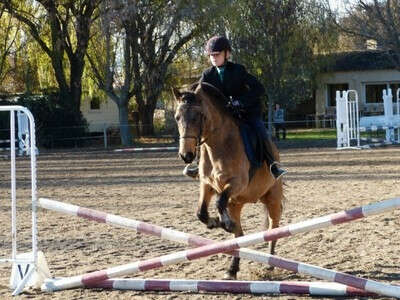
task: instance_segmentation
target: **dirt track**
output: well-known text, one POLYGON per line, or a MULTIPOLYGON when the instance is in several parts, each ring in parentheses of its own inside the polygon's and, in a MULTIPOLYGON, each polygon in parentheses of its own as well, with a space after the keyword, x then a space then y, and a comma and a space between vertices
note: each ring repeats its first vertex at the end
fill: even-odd
MULTIPOLYGON (((209 231, 198 221, 195 215, 198 193, 198 183, 181 175, 183 164, 177 157, 176 153, 149 153, 145 154, 80 152, 68 153, 60 152, 38 156, 38 195, 140 220, 218 240, 230 238, 230 234, 220 230, 209 231)), ((289 173, 286 177, 286 201, 282 225, 394 197, 399 196, 400 148, 391 148, 356 151, 338 151, 321 147, 321 149, 294 149, 282 151, 282 160, 289 173)), ((400 222, 400 212, 396 211, 333 227, 283 239, 278 242, 277 255, 379 281, 400 284, 399 234, 400 222)), ((39 209, 39 248, 44 251, 51 270, 54 276, 75 275, 185 249, 184 246, 133 232, 39 209)), ((246 295, 171 293, 89 290, 78 289, 50 294, 37 292, 20 298, 55 299, 249 299, 255 296, 246 295)), ((223 254, 188 263, 184 263, 146 272, 143 277, 151 278, 221 279, 227 266, 227 259, 223 254)), ((10 252, 9 219, 7 212, 9 204, 9 161, 0 160, 0 256, 10 252)), ((29 164, 26 159, 18 162, 19 213, 20 225, 25 233, 19 233, 22 245, 26 247, 29 234, 29 164)), ((242 260, 239 280, 308 280, 312 278, 277 269, 270 273, 264 265, 242 260)), ((243 226, 246 233, 263 230, 262 204, 245 206, 243 217, 243 226)), ((0 264, 0 299, 11 299, 11 292, 7 289, 10 267, 0 264)), ((294 296, 277 296, 272 298, 281 299, 310 298, 294 296)), ((258 245, 253 249, 266 250, 266 245, 258 245)), ((268 299, 272 296, 257 296, 257 299, 268 299)))

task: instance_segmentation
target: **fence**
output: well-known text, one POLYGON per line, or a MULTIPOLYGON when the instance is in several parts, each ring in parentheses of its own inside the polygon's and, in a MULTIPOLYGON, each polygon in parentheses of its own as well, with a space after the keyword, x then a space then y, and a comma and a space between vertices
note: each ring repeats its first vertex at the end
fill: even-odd
MULTIPOLYGON (((47 149, 62 148, 96 148, 103 149, 121 147, 120 127, 118 123, 108 123, 104 124, 96 124, 100 131, 90 132, 83 126, 65 127, 43 128, 37 128, 37 139, 39 147, 47 149)), ((335 119, 331 118, 322 118, 324 117, 315 118, 315 115, 308 115, 302 119, 285 121, 284 125, 286 132, 287 139, 292 140, 308 139, 312 135, 320 136, 324 139, 335 139, 336 137, 334 128, 336 124, 335 119)), ((132 142, 135 144, 175 144, 179 141, 177 128, 170 125, 168 129, 155 125, 153 134, 144 136, 139 134, 141 131, 137 125, 130 125, 129 129, 132 135, 132 142)), ((9 136, 9 129, 0 128, 0 135, 9 136)), ((275 127, 272 122, 272 130, 271 135, 275 140, 275 127)))

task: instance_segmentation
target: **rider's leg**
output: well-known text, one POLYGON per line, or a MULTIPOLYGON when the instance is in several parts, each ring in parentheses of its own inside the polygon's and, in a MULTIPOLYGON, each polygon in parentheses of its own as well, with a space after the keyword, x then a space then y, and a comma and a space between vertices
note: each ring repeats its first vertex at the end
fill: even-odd
POLYGON ((272 143, 265 126, 261 118, 253 118, 248 121, 250 122, 252 127, 259 132, 264 140, 264 144, 265 148, 264 155, 268 166, 269 166, 271 174, 273 175, 275 179, 278 179, 283 175, 287 173, 287 171, 279 167, 279 162, 275 161, 274 157, 273 156, 272 143))

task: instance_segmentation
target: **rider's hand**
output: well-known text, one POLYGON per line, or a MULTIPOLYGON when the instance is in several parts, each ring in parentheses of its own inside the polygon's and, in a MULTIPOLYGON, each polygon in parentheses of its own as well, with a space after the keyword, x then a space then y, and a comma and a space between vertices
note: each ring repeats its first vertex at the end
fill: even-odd
POLYGON ((234 117, 240 119, 241 119, 242 116, 241 115, 242 106, 239 100, 231 97, 231 99, 229 105, 230 108, 234 117))
POLYGON ((232 99, 231 102, 233 107, 240 107, 241 105, 239 101, 239 100, 232 99))

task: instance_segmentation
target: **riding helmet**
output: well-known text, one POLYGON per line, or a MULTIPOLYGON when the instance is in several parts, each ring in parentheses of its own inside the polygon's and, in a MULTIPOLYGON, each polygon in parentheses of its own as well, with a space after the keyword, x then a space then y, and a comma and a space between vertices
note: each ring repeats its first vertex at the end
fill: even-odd
POLYGON ((220 52, 226 50, 231 51, 231 46, 229 41, 226 37, 222 36, 214 36, 208 40, 206 46, 206 53, 211 54, 209 53, 216 52, 220 52))

